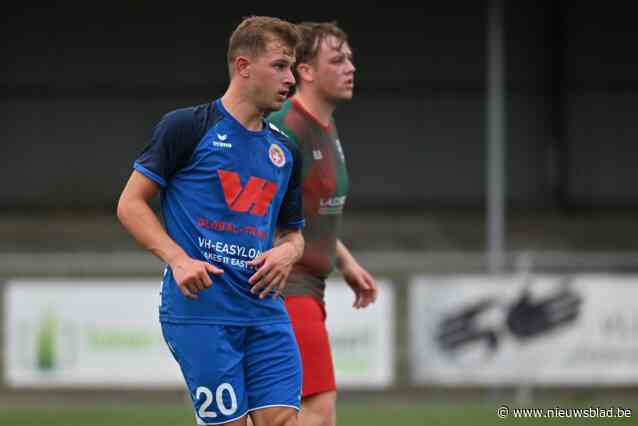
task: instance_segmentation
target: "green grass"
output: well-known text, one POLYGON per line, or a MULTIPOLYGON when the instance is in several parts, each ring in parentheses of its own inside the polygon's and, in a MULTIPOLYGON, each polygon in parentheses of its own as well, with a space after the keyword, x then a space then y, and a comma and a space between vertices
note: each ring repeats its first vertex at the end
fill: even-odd
MULTIPOLYGON (((443 403, 423 402, 400 402, 396 403, 382 402, 371 402, 339 402, 337 425, 342 426, 417 426, 444 425, 448 426, 465 425, 479 426, 486 425, 554 425, 577 424, 614 425, 638 425, 638 412, 634 418, 589 418, 585 419, 563 418, 524 419, 518 418, 499 419, 496 413, 499 402, 489 403, 447 402, 443 403)), ((195 420, 190 407, 185 403, 94 403, 54 405, 46 404, 42 406, 21 407, 0 405, 0 425, 7 426, 147 426, 178 426, 195 425, 195 420)), ((564 407, 612 406, 621 404, 600 404, 596 403, 560 404, 542 404, 547 407, 559 406, 564 407)))

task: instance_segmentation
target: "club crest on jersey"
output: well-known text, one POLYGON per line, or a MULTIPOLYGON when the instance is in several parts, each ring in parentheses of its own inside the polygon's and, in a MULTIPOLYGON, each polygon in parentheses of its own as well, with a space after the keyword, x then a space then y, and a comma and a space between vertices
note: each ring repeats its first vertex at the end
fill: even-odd
POLYGON ((269 157, 271 161, 274 165, 278 167, 282 167, 285 163, 285 155, 283 151, 279 146, 275 144, 271 144, 269 150, 269 157))

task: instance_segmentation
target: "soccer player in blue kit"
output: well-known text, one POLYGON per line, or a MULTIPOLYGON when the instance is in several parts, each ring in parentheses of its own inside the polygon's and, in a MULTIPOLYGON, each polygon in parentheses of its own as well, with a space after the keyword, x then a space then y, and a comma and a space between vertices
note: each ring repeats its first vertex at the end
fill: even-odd
POLYGON ((192 399, 198 424, 246 425, 248 412, 256 426, 296 425, 300 403, 301 381, 300 357, 288 316, 280 294, 293 265, 302 256, 304 241, 302 236, 301 159, 297 149, 282 133, 264 120, 265 115, 282 107, 295 81, 291 69, 299 36, 296 28, 286 21, 269 17, 251 17, 244 20, 230 36, 227 56, 231 82, 223 97, 207 104, 175 110, 163 116, 154 128, 151 140, 134 163, 134 169, 121 195, 117 211, 120 221, 139 243, 166 263, 162 286, 159 314, 164 339, 180 366, 192 399), (149 205, 159 191, 165 229, 149 205))

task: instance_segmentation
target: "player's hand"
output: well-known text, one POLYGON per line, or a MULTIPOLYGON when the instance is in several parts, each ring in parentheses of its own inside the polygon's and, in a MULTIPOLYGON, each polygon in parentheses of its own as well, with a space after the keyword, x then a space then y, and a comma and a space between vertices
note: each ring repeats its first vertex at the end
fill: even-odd
POLYGON ((207 262, 193 259, 187 256, 183 256, 170 263, 174 278, 182 294, 186 297, 193 299, 199 299, 196 293, 212 286, 212 282, 210 274, 221 275, 223 270, 207 262))
POLYGON ((378 295, 378 289, 373 277, 362 267, 355 261, 352 261, 342 267, 343 278, 355 294, 355 299, 352 306, 357 309, 364 308, 375 302, 378 295))
POLYGON ((298 256, 294 247, 289 243, 284 243, 265 252, 247 263, 251 266, 257 268, 257 271, 250 277, 249 282, 252 286, 251 293, 256 294, 259 292, 259 298, 262 299, 266 297, 270 291, 274 289, 273 299, 277 298, 285 287, 287 283, 287 279, 298 256))

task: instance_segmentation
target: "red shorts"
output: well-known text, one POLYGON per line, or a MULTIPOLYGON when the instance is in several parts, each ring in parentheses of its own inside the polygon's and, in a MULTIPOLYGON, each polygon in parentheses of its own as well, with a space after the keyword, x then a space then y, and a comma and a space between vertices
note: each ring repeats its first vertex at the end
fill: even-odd
POLYGON ((325 324, 326 315, 323 307, 317 300, 310 296, 287 296, 284 301, 292 322, 293 328, 301 354, 303 374, 302 397, 311 395, 336 390, 334 370, 330 345, 327 330, 325 324))

